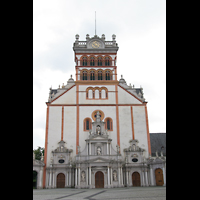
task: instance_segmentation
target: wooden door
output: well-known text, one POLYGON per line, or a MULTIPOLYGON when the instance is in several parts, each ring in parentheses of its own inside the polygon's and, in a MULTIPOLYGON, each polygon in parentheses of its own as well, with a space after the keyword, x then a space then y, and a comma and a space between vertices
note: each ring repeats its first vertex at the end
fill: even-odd
POLYGON ((57 176, 57 188, 64 188, 65 186, 65 175, 63 173, 59 173, 57 176))
POLYGON ((140 183, 140 174, 138 172, 134 172, 132 175, 132 182, 133 186, 141 186, 140 183))
POLYGON ((159 168, 155 170, 156 184, 158 186, 162 186, 164 183, 163 177, 163 173, 162 169, 159 168))
POLYGON ((95 188, 104 188, 104 175, 101 171, 97 171, 99 172, 96 172, 95 177, 95 188))

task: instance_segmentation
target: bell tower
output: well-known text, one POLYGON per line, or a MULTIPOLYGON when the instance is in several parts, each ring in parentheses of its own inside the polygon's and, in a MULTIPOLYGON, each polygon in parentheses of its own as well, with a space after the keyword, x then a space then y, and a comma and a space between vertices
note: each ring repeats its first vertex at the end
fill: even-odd
POLYGON ((76 39, 74 43, 73 48, 75 54, 76 72, 76 80, 77 84, 80 83, 94 84, 92 83, 100 84, 109 82, 113 82, 113 83, 117 81, 117 69, 116 65, 117 57, 117 52, 119 48, 117 43, 116 42, 116 35, 112 34, 112 41, 107 41, 105 40, 105 36, 106 35, 102 34, 101 38, 96 35, 95 36, 90 38, 89 34, 86 35, 86 41, 79 41, 79 36, 78 33, 75 37, 76 39))

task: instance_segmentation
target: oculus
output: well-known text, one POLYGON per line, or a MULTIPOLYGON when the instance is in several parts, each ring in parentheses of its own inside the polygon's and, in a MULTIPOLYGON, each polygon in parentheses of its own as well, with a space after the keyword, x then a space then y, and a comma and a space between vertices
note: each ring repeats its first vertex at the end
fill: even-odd
POLYGON ((137 162, 139 160, 137 158, 133 158, 132 161, 133 162, 137 162))
POLYGON ((62 163, 66 162, 64 161, 66 160, 61 159, 57 162, 62 163))

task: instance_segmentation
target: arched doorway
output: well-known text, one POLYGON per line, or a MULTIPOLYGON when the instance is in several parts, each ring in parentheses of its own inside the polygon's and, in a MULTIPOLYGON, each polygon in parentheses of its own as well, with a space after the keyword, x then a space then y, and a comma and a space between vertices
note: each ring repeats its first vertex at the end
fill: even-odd
POLYGON ((33 189, 36 189, 37 187, 37 171, 33 171, 33 189))
POLYGON ((133 186, 141 186, 140 181, 140 174, 138 172, 134 172, 132 175, 132 182, 133 186))
POLYGON ((95 188, 104 188, 104 175, 101 171, 97 171, 99 172, 96 172, 95 177, 95 188))
POLYGON ((155 171, 156 185, 159 186, 163 186, 164 182, 163 177, 163 173, 162 169, 159 168, 155 170, 155 171))
POLYGON ((63 173, 59 173, 57 176, 57 188, 64 188, 65 186, 65 175, 63 173))

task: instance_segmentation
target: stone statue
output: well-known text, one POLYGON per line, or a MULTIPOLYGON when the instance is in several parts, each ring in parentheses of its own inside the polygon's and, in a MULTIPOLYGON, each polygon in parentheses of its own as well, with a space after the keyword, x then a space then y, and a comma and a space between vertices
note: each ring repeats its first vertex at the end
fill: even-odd
POLYGON ((100 126, 97 126, 96 128, 96 132, 99 136, 100 134, 100 130, 101 130, 100 126))
POLYGON ((118 154, 120 152, 120 148, 119 145, 116 145, 117 149, 118 154))
POLYGON ((125 160, 126 165, 128 162, 128 157, 126 155, 125 160))
POLYGON ((63 152, 63 146, 61 146, 61 152, 63 152))
POLYGON ((115 170, 113 173, 113 181, 117 181, 117 174, 115 170))
POLYGON ((78 148, 78 153, 80 153, 80 146, 76 147, 78 148))
POLYGON ((156 150, 156 157, 158 157, 158 152, 156 150))
POLYGON ((99 146, 97 149, 97 155, 101 155, 101 148, 99 146))
POLYGON ((41 161, 45 160, 44 159, 43 153, 41 156, 41 161))
POLYGON ((83 181, 84 183, 85 179, 85 173, 86 172, 82 171, 81 176, 81 181, 83 181))

